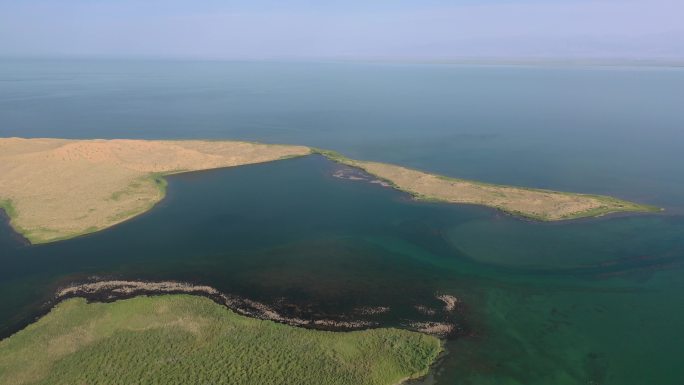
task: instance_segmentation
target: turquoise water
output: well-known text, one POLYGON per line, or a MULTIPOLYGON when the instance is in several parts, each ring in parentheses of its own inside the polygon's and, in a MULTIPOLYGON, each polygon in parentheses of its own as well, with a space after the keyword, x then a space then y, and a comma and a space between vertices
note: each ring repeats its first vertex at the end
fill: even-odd
POLYGON ((684 279, 684 172, 683 129, 684 71, 674 69, 485 67, 372 64, 221 63, 4 60, 0 64, 0 135, 79 137, 230 138, 305 144, 334 149, 357 158, 394 162, 445 174, 495 182, 614 195, 667 208, 664 214, 609 217, 560 223, 537 223, 513 218, 486 208, 414 202, 402 193, 370 184, 332 178, 336 165, 315 156, 267 164, 170 177, 169 197, 149 213, 106 231, 69 241, 39 246, 23 246, 5 226, 0 232, 0 332, 5 333, 32 318, 58 285, 92 276, 127 278, 192 280, 270 303, 282 299, 311 306, 314 312, 335 314, 360 306, 387 305, 393 309, 383 322, 394 326, 415 315, 416 303, 437 307, 435 292, 456 294, 465 304, 460 319, 468 335, 447 343, 449 353, 425 384, 680 384, 684 378, 681 357, 684 352, 684 279))

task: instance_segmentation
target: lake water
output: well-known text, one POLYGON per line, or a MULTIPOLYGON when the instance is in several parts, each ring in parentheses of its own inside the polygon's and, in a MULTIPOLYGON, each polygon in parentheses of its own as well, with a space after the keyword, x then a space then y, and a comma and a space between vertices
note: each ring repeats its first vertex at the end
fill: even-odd
POLYGON ((4 59, 0 62, 0 136, 38 137, 220 138, 309 145, 337 150, 351 157, 391 162, 449 175, 493 182, 611 195, 667 208, 665 214, 616 216, 560 223, 538 223, 513 218, 487 208, 415 202, 402 193, 371 184, 333 178, 336 165, 316 156, 266 164, 172 176, 167 199, 147 214, 103 232, 63 242, 38 246, 24 246, 6 226, 0 227, 0 333, 8 333, 34 316, 58 285, 92 276, 138 279, 177 279, 209 284, 222 290, 267 302, 282 300, 305 304, 322 313, 346 312, 358 306, 387 305, 393 309, 382 321, 390 327, 415 316, 414 304, 439 306, 434 293, 453 293, 465 303, 461 319, 469 334, 448 343, 449 353, 425 384, 680 384, 684 378, 684 331, 684 171, 684 70, 663 68, 528 67, 334 63, 268 63, 32 60, 4 59))

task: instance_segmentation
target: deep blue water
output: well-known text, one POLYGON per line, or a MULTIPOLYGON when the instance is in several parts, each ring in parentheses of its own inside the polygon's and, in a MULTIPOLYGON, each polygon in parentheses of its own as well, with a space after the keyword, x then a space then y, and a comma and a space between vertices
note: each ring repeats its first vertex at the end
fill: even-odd
POLYGON ((433 305, 435 292, 453 293, 465 302, 464 321, 472 335, 448 343, 449 355, 426 383, 451 384, 680 384, 684 378, 680 363, 684 348, 684 186, 684 70, 663 68, 483 67, 440 65, 331 63, 269 63, 33 60, 3 59, 0 63, 0 136, 104 138, 220 138, 309 145, 337 150, 352 157, 390 162, 454 176, 494 182, 611 195, 667 208, 664 214, 619 216, 559 223, 537 223, 513 218, 486 208, 413 202, 403 194, 373 185, 330 178, 334 165, 318 157, 171 177, 168 200, 147 214, 109 230, 78 239, 41 246, 22 246, 6 227, 0 230, 0 327, 9 328, 32 314, 61 282, 93 275, 192 280, 265 301, 281 298, 313 304, 319 311, 336 312, 366 305, 390 305, 393 310, 384 322, 399 325, 418 302, 433 305))
POLYGON ((5 59, 0 61, 0 135, 88 138, 224 138, 310 145, 337 150, 356 158, 382 160, 445 174, 494 182, 613 194, 683 208, 684 173, 680 172, 684 139, 684 68, 622 68, 466 66, 397 64, 281 63, 33 60, 5 59))

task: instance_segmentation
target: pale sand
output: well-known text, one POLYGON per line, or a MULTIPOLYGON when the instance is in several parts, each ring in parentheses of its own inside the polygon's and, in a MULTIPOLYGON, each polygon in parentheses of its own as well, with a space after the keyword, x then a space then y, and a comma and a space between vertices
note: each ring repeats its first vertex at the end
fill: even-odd
POLYGON ((149 209, 164 197, 164 181, 154 176, 185 171, 194 171, 272 161, 288 157, 307 155, 312 150, 302 146, 269 145, 231 141, 155 141, 133 140, 79 140, 0 138, 0 200, 11 202, 11 225, 33 243, 42 243, 71 237, 100 230, 131 218, 149 209))
POLYGON ((446 337, 452 333, 453 333, 456 328, 454 324, 443 322, 435 322, 431 321, 425 322, 409 322, 409 326, 415 330, 415 331, 440 337, 446 337))
POLYGON ((336 161, 362 169, 368 173, 388 181, 400 190, 408 192, 420 199, 440 201, 454 203, 482 205, 496 208, 509 213, 539 220, 547 220, 551 221, 603 215, 607 213, 629 211, 659 211, 658 208, 642 205, 605 196, 570 193, 528 188, 489 184, 473 181, 445 177, 390 164, 353 160, 331 153, 321 152, 336 161))
MULTIPOLYGON (((11 225, 33 243, 41 243, 64 239, 104 229, 147 211, 164 197, 165 181, 161 175, 272 161, 316 152, 336 161, 361 169, 381 179, 369 181, 405 191, 420 199, 431 199, 445 202, 484 205, 517 215, 543 220, 559 220, 601 215, 621 211, 655 211, 659 209, 604 196, 588 195, 490 184, 444 177, 390 164, 353 160, 330 151, 314 150, 304 146, 272 145, 231 141, 199 141, 93 140, 0 138, 0 207, 4 207, 11 217, 11 225)), ((345 179, 366 179, 352 175, 345 179)), ((345 173, 335 173, 339 178, 345 173)))
POLYGON ((454 296, 445 294, 440 294, 442 295, 438 295, 435 297, 444 303, 444 310, 448 312, 450 312, 456 309, 456 307, 459 302, 458 298, 454 296))

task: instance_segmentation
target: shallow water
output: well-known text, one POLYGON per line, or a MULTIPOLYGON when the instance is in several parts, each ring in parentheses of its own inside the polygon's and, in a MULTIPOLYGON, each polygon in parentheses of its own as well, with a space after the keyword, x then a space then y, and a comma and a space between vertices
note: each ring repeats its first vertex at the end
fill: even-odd
POLYGON ((0 135, 90 137, 220 137, 307 144, 334 149, 359 158, 389 161, 442 173, 490 181, 615 195, 668 208, 665 214, 616 216, 560 223, 540 223, 517 219, 487 208, 415 202, 402 193, 364 182, 333 178, 337 165, 315 156, 267 164, 171 176, 168 197, 153 211, 101 233, 38 247, 24 245, 4 226, 0 232, 0 330, 4 334, 31 319, 59 285, 93 276, 133 279, 176 279, 208 284, 229 292, 272 303, 281 299, 310 306, 318 313, 343 313, 360 306, 385 305, 393 308, 382 322, 395 326, 416 315, 414 304, 440 307, 434 293, 453 293, 465 303, 460 319, 469 334, 447 344, 449 353, 425 384, 679 384, 684 377, 681 359, 684 349, 684 279, 684 183, 680 101, 684 92, 684 72, 666 69, 623 69, 475 67, 359 64, 296 64, 13 61, 0 62, 0 135))

